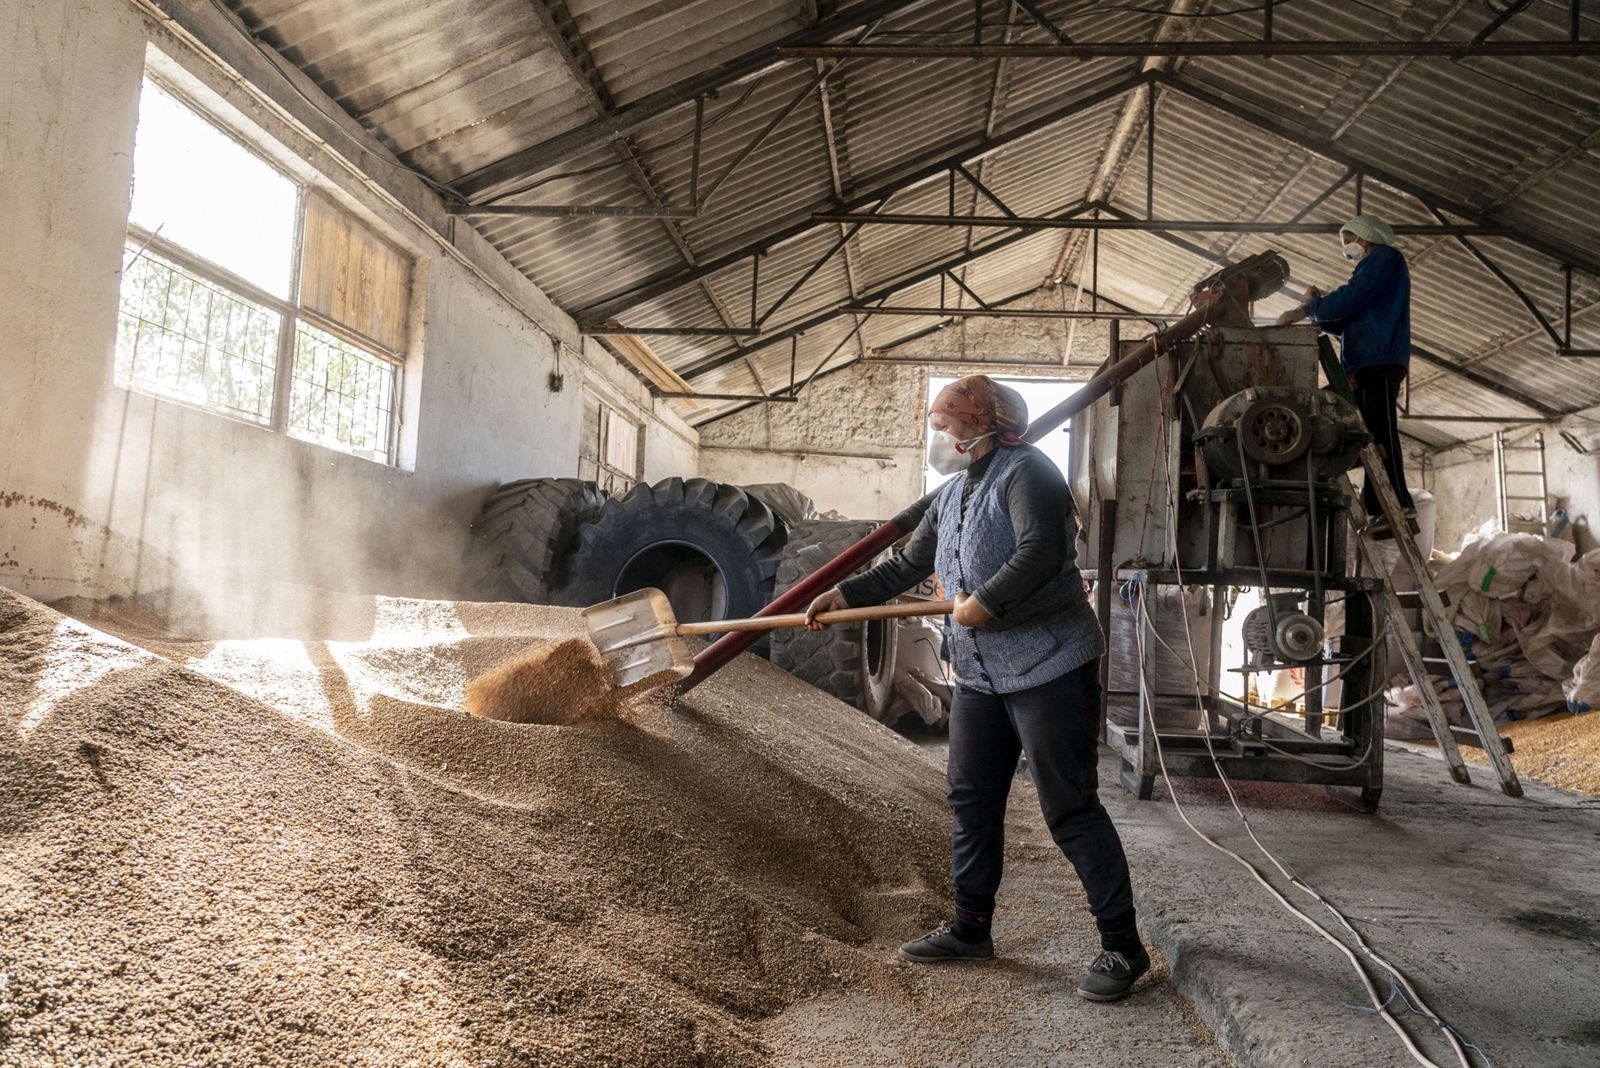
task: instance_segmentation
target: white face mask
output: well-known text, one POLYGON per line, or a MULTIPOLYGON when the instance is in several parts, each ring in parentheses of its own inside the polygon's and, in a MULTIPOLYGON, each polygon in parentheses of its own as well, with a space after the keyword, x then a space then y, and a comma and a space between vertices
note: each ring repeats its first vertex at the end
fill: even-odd
POLYGON ((1366 250, 1359 242, 1353 241, 1343 244, 1343 255, 1349 261, 1358 263, 1365 254, 1366 250))
POLYGON ((952 475, 969 467, 974 460, 969 451, 973 445, 991 436, 993 432, 983 434, 964 441, 956 439, 954 435, 944 430, 932 430, 930 439, 929 462, 933 469, 941 475, 952 475))

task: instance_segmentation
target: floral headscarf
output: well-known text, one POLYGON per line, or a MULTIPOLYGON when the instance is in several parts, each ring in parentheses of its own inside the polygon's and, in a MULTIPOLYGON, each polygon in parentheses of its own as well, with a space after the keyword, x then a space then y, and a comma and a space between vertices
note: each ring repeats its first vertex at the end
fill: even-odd
POLYGON ((946 386, 936 397, 930 407, 930 414, 938 412, 953 416, 975 426, 985 433, 994 432, 999 445, 1010 447, 1021 443, 1021 434, 1028 428, 1028 415, 1025 401, 1016 390, 980 374, 960 379, 946 386))

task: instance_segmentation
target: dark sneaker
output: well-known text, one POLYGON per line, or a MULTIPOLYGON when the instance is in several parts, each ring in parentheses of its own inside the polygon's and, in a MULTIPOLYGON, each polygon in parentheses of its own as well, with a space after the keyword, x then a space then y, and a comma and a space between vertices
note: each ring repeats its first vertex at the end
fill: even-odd
POLYGON ((1080 996, 1091 1001, 1108 1002, 1117 1000, 1127 995, 1137 979, 1149 969, 1151 962, 1147 951, 1142 947, 1132 956, 1113 951, 1102 951, 1090 965, 1077 991, 1080 996))
POLYGON ((899 956, 904 960, 916 963, 930 963, 952 961, 975 961, 990 960, 994 957, 992 940, 987 937, 975 942, 968 942, 957 937, 946 922, 933 931, 900 947, 899 956))

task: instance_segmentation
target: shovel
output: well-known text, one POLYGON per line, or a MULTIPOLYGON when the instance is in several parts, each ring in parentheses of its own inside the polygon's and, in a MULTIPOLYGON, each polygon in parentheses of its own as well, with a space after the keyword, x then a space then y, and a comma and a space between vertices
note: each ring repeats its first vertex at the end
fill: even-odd
MULTIPOLYGON (((805 625, 805 613, 796 613, 696 623, 677 623, 667 596, 657 588, 646 588, 585 609, 582 614, 593 643, 611 669, 618 687, 624 687, 669 672, 677 678, 687 677, 694 668, 693 655, 683 637, 741 631, 765 631, 805 625)), ((825 624, 947 614, 954 610, 951 600, 842 609, 818 614, 816 619, 825 624)))

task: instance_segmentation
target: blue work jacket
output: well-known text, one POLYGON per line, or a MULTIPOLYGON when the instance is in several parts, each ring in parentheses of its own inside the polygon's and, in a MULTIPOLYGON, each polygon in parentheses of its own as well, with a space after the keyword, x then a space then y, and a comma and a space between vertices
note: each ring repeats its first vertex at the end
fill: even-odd
POLYGON ((1359 261, 1346 284, 1305 304, 1307 317, 1329 334, 1339 337, 1342 367, 1348 374, 1383 365, 1410 366, 1410 277, 1404 257, 1394 246, 1376 245, 1359 261))

